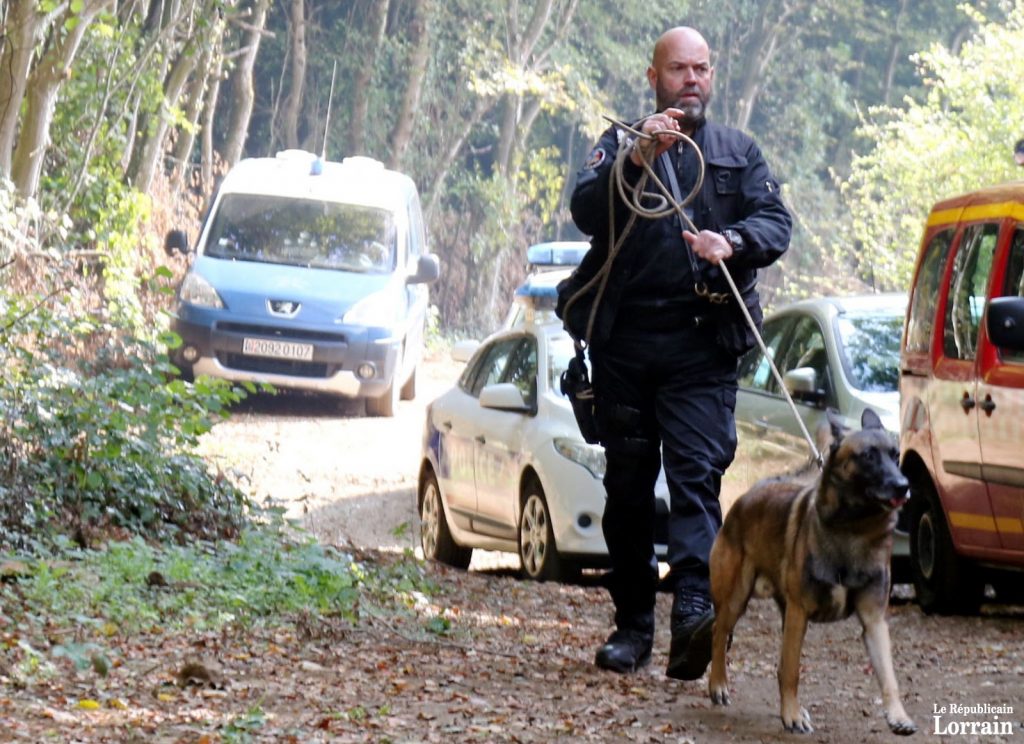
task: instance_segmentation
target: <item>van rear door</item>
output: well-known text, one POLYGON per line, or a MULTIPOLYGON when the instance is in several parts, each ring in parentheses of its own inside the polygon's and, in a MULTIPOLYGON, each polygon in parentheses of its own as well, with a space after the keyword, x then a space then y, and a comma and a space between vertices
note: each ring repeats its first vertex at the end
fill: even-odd
MULTIPOLYGON (((987 483, 997 530, 1003 549, 1024 553, 1024 463, 1021 458, 1021 444, 1024 440, 1024 351, 993 348, 983 330, 980 354, 981 367, 978 385, 978 419, 984 478, 987 483)), ((993 276, 992 296, 1024 296, 1024 226, 1009 219, 993 276)))
POLYGON ((929 387, 927 404, 931 420, 933 456, 947 514, 947 519, 957 545, 992 549, 1001 546, 988 493, 983 477, 978 422, 976 363, 980 330, 999 230, 999 222, 976 222, 963 227, 953 258, 949 281, 945 283, 946 298, 939 306, 941 313, 939 355, 934 367, 933 384, 929 387))

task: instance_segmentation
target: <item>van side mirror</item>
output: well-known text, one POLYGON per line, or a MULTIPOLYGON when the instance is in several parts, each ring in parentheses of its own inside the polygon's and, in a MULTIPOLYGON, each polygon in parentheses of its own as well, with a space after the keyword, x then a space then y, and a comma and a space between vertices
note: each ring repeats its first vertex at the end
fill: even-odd
POLYGON ((409 275, 406 279, 406 284, 427 284, 432 283, 438 279, 440 271, 438 257, 434 254, 426 254, 419 257, 416 270, 414 274, 409 275))
POLYGON ((186 255, 189 253, 189 245, 186 233, 182 230, 171 230, 166 234, 164 246, 165 252, 168 256, 172 256, 177 252, 186 255))
POLYGON ((1013 350, 1024 350, 1024 297, 1001 297, 990 300, 987 307, 986 326, 988 337, 996 346, 1013 350))

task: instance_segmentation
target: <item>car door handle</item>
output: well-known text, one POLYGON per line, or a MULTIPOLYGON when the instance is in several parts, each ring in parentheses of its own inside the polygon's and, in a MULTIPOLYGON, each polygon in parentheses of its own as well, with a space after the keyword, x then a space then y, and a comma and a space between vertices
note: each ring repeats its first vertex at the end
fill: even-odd
POLYGON ((445 421, 441 423, 442 427, 447 431, 451 431, 452 427, 452 425, 451 421, 445 421))
POLYGON ((974 398, 966 391, 964 391, 960 404, 966 413, 973 409, 976 405, 974 398))
POLYGON ((987 416, 991 416, 992 412, 996 409, 996 405, 991 396, 987 394, 984 400, 981 404, 981 409, 985 412, 987 416))
POLYGON ((475 437, 475 441, 481 445, 486 444, 486 439, 484 435, 478 435, 475 437))

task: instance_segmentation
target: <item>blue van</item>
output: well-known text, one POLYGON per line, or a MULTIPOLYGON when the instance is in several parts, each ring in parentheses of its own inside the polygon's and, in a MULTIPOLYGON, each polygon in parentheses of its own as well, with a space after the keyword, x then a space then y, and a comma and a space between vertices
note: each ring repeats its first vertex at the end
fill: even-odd
MULTIPOLYGON (((422 354, 430 284, 439 276, 439 259, 428 251, 417 187, 408 176, 384 168, 381 162, 360 156, 330 163, 304 151, 285 151, 272 158, 244 159, 224 179, 201 232, 190 267, 179 288, 172 328, 183 340, 171 357, 186 377, 205 375, 237 381, 265 382, 280 387, 365 399, 368 415, 393 417, 399 401, 415 397, 416 371, 422 354)), ((184 232, 171 230, 164 245, 168 253, 189 251, 184 232)))

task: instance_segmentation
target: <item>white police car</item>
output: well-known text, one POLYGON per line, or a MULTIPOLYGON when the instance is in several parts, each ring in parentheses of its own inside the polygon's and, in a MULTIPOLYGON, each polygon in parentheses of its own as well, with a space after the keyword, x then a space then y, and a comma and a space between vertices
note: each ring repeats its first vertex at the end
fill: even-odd
MULTIPOLYGON (((558 272, 538 270, 516 291, 516 307, 509 315, 503 328, 478 346, 455 386, 428 405, 418 491, 421 543, 425 558, 464 568, 469 565, 473 548, 519 553, 525 575, 540 580, 572 580, 582 568, 607 565, 607 550, 600 525, 606 496, 602 481, 605 465, 603 448, 584 442, 567 399, 560 393, 559 378, 574 354, 573 342, 553 313, 558 272)), ((658 485, 659 524, 662 532, 669 499, 663 479, 658 485)), ((543 266, 566 265, 564 249, 554 251, 543 266)), ((529 253, 531 264, 542 265, 541 249, 529 253)), ((665 553, 663 533, 656 548, 659 556, 665 553)))

